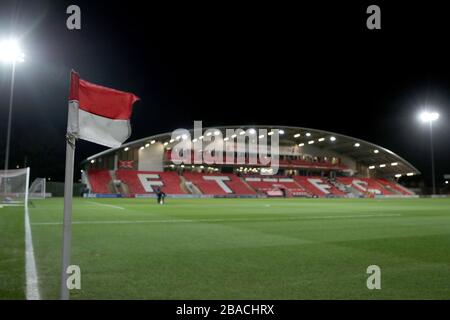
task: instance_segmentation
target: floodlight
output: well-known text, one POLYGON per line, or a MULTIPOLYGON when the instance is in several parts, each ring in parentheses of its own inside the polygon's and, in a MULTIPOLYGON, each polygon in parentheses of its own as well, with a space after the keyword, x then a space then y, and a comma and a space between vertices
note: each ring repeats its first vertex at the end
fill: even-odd
POLYGON ((23 62, 25 61, 25 55, 21 50, 19 42, 15 39, 7 39, 9 40, 4 40, 0 42, 0 60, 4 62, 12 63, 23 62))

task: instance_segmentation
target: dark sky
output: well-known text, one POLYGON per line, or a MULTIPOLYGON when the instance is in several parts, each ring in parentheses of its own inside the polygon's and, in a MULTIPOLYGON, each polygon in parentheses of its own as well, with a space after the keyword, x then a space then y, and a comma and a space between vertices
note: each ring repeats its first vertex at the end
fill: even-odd
MULTIPOLYGON (((133 133, 130 140, 182 127, 190 128, 195 120, 203 120, 205 126, 241 124, 275 124, 310 127, 350 135, 382 145, 404 157, 429 177, 429 148, 427 127, 417 121, 416 113, 427 104, 436 108, 442 116, 434 127, 437 176, 440 182, 443 173, 450 173, 449 149, 450 141, 450 52, 448 43, 450 27, 446 8, 424 1, 420 4, 376 2, 382 9, 382 30, 370 31, 366 29, 366 8, 371 2, 352 3, 345 1, 288 4, 276 2, 257 2, 245 5, 241 2, 191 1, 185 3, 148 1, 16 1, 2 0, 0 6, 0 38, 8 37, 10 33, 19 35, 28 59, 17 67, 10 166, 23 165, 25 157, 34 177, 43 176, 62 181, 64 173, 65 141, 69 71, 74 68, 88 81, 134 93, 143 99, 135 105, 132 120, 133 133), (69 31, 66 27, 66 7, 71 4, 79 4, 82 14, 82 31, 69 31)), ((0 64, 0 165, 3 166, 10 78, 10 68, 0 64)), ((77 146, 77 161, 106 148, 81 140, 77 146)))

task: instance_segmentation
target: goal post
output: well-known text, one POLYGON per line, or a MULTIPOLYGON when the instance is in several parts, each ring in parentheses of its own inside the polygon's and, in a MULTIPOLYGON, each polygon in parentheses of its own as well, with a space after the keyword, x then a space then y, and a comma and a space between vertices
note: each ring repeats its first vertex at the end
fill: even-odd
POLYGON ((22 203, 27 203, 28 199, 28 191, 30 168, 24 168, 22 169, 18 169, 0 170, 0 203, 9 203, 13 204, 22 203))
POLYGON ((31 199, 45 199, 46 197, 46 179, 44 178, 36 178, 31 185, 28 192, 30 200, 31 199))

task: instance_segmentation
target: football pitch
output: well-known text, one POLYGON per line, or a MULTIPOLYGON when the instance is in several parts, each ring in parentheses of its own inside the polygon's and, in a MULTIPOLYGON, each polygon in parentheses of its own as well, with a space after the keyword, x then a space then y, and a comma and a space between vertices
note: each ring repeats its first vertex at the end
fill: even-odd
MULTIPOLYGON (((450 199, 167 199, 166 205, 157 205, 154 199, 79 199, 74 199, 73 216, 72 263, 81 267, 81 290, 72 290, 71 299, 450 299, 450 199), (369 290, 365 284, 369 275, 365 272, 370 264, 381 267, 381 290, 369 290)), ((60 197, 43 200, 34 200, 28 207, 41 299, 57 299, 59 291, 60 257, 63 201, 60 197)), ((24 207, 2 207, 0 211, 0 299, 24 299, 26 279, 24 249, 24 207)))

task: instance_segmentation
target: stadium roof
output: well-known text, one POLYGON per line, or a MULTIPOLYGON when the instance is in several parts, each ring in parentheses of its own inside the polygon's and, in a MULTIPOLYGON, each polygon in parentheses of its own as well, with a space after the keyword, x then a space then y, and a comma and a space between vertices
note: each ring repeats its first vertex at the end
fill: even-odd
MULTIPOLYGON (((240 128, 246 130, 252 128, 257 129, 279 129, 280 133, 279 140, 280 146, 305 144, 303 145, 314 144, 314 147, 329 150, 350 157, 374 170, 382 170, 383 175, 407 174, 414 175, 420 174, 420 171, 403 158, 392 151, 386 148, 364 140, 337 133, 316 129, 301 127, 266 125, 244 125, 242 126, 232 126, 204 127, 202 133, 209 129, 216 129, 220 130, 224 133, 224 129, 236 129, 240 128), (314 143, 309 142, 314 141, 314 143)), ((168 132, 150 136, 123 144, 121 147, 109 149, 91 156, 84 160, 83 163, 115 152, 120 149, 128 147, 141 146, 153 140, 161 142, 169 142, 172 137, 172 132, 168 132)), ((191 136, 193 136, 193 129, 190 128, 191 136)))

